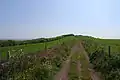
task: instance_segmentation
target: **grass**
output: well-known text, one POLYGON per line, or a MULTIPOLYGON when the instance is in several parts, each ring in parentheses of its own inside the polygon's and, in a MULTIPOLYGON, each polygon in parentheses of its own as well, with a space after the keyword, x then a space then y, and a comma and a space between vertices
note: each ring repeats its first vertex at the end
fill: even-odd
POLYGON ((84 54, 84 53, 85 52, 81 53, 79 58, 81 65, 81 79, 84 80, 91 80, 91 78, 90 73, 88 69, 89 67, 89 63, 86 58, 84 54))
MULTIPOLYGON (((67 60, 69 55, 70 55, 70 47, 72 47, 74 43, 74 42, 71 43, 70 38, 67 38, 62 41, 66 42, 64 44, 56 45, 58 46, 54 52, 53 50, 53 53, 51 57, 50 56, 40 57, 42 58, 38 57, 40 56, 32 55, 28 57, 28 56, 21 55, 23 56, 19 56, 12 58, 9 59, 9 63, 8 66, 6 66, 8 70, 3 73, 0 73, 0 75, 2 74, 3 76, 0 76, 0 80, 3 80, 3 78, 7 79, 6 78, 13 80, 24 80, 22 79, 29 80, 53 80, 55 74, 61 69, 62 65, 63 62, 67 60), (70 41, 67 41, 68 40, 70 41)), ((3 69, 3 70, 4 71, 6 68, 3 69)), ((73 41, 73 37, 72 40, 73 41)))
MULTIPOLYGON (((90 59, 90 61, 93 65, 93 67, 96 71, 101 72, 101 75, 104 80, 105 77, 105 80, 119 80, 119 69, 120 71, 119 66, 119 61, 120 57, 119 59, 120 49, 120 40, 118 39, 97 39, 89 38, 91 39, 86 39, 85 42, 85 48, 89 55, 90 59), (111 48, 111 57, 109 57, 108 52, 108 46, 112 47, 111 48), (116 54, 117 53, 119 54, 116 54)), ((84 66, 85 64, 86 64, 83 60, 82 62, 84 66)), ((84 68, 86 67, 82 67, 84 68)), ((85 69, 81 69, 83 70, 85 69)))
MULTIPOLYGON (((67 43, 65 42, 69 43, 68 42, 75 39, 75 37, 71 36, 70 37, 66 37, 62 39, 49 42, 43 43, 32 44, 22 45, 15 46, 7 47, 2 47, 0 48, 0 52, 4 52, 5 53, 9 51, 16 50, 24 49, 23 50, 23 52, 26 53, 36 53, 37 52, 45 49, 45 43, 48 49, 49 48, 50 48, 56 45, 58 45, 64 42, 67 43)), ((11 55, 13 54, 12 52, 11 55)))
POLYGON ((69 80, 79 80, 79 78, 80 74, 78 73, 80 73, 77 68, 78 64, 77 66, 77 57, 78 57, 77 53, 74 53, 72 57, 71 58, 70 69, 68 74, 69 78, 69 80))
POLYGON ((120 53, 120 39, 102 39, 90 37, 84 36, 78 36, 77 38, 84 41, 85 39, 85 41, 89 41, 90 44, 95 43, 100 45, 98 46, 99 45, 93 46, 95 45, 91 46, 93 45, 89 46, 91 48, 88 50, 92 49, 90 50, 94 52, 95 49, 100 46, 104 48, 102 49, 106 50, 104 51, 108 53, 108 46, 112 47, 111 48, 111 53, 120 53))
MULTIPOLYGON (((70 37, 66 37, 59 40, 49 42, 45 43, 43 43, 31 44, 16 46, 6 47, 2 47, 0 48, 0 52, 4 53, 2 55, 4 59, 6 55, 5 53, 8 51, 17 50, 23 49, 23 51, 25 54, 30 53, 35 53, 45 49, 45 44, 46 44, 47 48, 50 48, 54 46, 58 46, 59 44, 63 44, 64 41, 64 44, 67 44, 61 47, 64 49, 58 49, 57 56, 59 53, 63 53, 61 57, 59 56, 60 60, 61 59, 67 54, 67 51, 69 54, 70 49, 76 41, 77 39, 77 41, 82 40, 86 40, 90 41, 90 45, 86 46, 88 47, 90 51, 94 51, 97 47, 91 42, 99 43, 97 44, 102 44, 104 45, 103 47, 106 51, 107 52, 109 44, 111 47, 111 53, 113 53, 120 52, 120 40, 104 39, 98 39, 90 37, 81 36, 77 37, 72 36, 70 37), (68 48, 69 46, 69 50, 68 48), (93 45, 95 46, 92 46, 93 45)), ((86 55, 84 54, 88 54, 84 51, 86 50, 80 50, 82 51, 75 52, 71 59, 71 63, 69 75, 70 80, 75 80, 73 79, 77 80, 79 77, 83 80, 91 80, 90 73, 88 69, 89 67, 89 62, 86 58, 86 55), (80 68, 81 68, 80 72, 78 72, 77 67, 78 66, 77 63, 79 59, 81 65, 80 68)), ((34 62, 37 67, 33 66, 29 66, 34 70, 30 72, 32 73, 28 72, 25 71, 30 71, 29 68, 28 68, 22 72, 18 72, 20 73, 18 74, 15 72, 14 76, 19 75, 18 77, 21 76, 21 80, 23 75, 24 77, 24 73, 26 73, 25 77, 33 79, 32 78, 31 74, 32 76, 33 72, 36 77, 37 73, 42 74, 41 72, 43 72, 40 70, 43 70, 44 72, 44 68, 40 68, 38 67, 42 64, 41 63, 38 59, 38 61, 34 61, 34 62), (30 76, 30 77, 27 77, 27 74, 30 74, 30 76), (35 71, 37 72, 35 73, 34 73, 35 71)), ((51 74, 50 77, 50 79, 52 75, 53 77, 53 73, 54 74, 58 71, 60 70, 57 70, 54 63, 55 63, 55 59, 51 61, 52 64, 51 65, 56 68, 53 68, 52 71, 54 71, 56 71, 49 74, 51 74)), ((60 63, 60 64, 64 61, 62 60, 63 61, 56 60, 56 63, 60 63)), ((51 70, 48 70, 49 71, 46 71, 48 77, 48 72, 50 72, 51 70)), ((12 56, 15 53, 11 53, 12 56)), ((49 66, 47 63, 47 67, 49 66)), ((100 47, 98 45, 96 46, 100 47)), ((49 61, 51 60, 46 60, 49 61)), ((103 45, 99 45, 101 46, 103 45)), ((67 59, 66 57, 65 59, 67 59)), ((46 70, 48 69, 45 69, 46 70)))
POLYGON ((89 69, 88 71, 89 65, 89 60, 87 58, 87 54, 82 46, 81 44, 80 46, 80 42, 79 44, 78 42, 76 46, 74 46, 74 50, 72 54, 73 54, 71 58, 71 61, 69 75, 69 80, 91 80, 91 77, 89 69))
MULTIPOLYGON (((113 53, 120 52, 120 40, 118 39, 119 40, 115 39, 100 39, 91 37, 81 36, 77 37, 71 36, 70 37, 66 37, 59 40, 51 41, 52 42, 41 43, 33 44, 21 45, 6 47, 0 47, 0 54, 1 52, 5 53, 9 51, 23 49, 23 52, 26 53, 36 53, 37 52, 45 49, 45 43, 47 46, 47 48, 49 48, 56 45, 60 44, 64 42, 66 42, 70 43, 71 40, 76 40, 74 39, 83 40, 92 40, 93 41, 101 44, 105 44, 107 46, 104 46, 104 48, 106 51, 107 53, 108 47, 109 44, 111 47, 111 52, 113 53)), ((11 54, 12 56, 12 53, 11 54)))

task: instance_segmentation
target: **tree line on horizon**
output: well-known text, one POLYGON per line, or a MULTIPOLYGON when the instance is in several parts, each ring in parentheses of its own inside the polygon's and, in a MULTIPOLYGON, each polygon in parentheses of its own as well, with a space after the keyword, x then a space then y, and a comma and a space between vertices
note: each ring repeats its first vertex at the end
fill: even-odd
POLYGON ((39 43, 48 42, 61 39, 62 38, 70 36, 76 36, 73 34, 68 34, 64 35, 51 38, 41 38, 29 40, 18 41, 14 40, 0 40, 0 47, 5 47, 12 46, 21 45, 32 44, 39 43))

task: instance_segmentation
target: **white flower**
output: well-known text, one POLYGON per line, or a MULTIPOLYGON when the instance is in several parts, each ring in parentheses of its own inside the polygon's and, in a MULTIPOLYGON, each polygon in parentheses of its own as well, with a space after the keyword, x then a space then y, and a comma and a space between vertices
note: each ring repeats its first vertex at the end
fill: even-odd
POLYGON ((24 49, 20 49, 21 53, 23 50, 24 49))
POLYGON ((10 51, 7 52, 10 53, 10 51))

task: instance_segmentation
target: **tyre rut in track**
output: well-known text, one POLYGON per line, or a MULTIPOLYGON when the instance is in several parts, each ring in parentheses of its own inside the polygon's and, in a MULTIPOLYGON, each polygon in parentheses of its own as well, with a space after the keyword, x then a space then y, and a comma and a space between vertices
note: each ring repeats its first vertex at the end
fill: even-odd
POLYGON ((81 43, 82 42, 78 42, 78 43, 74 45, 71 49, 71 51, 70 55, 67 60, 63 63, 63 65, 61 69, 55 76, 55 80, 101 80, 99 76, 97 75, 95 71, 89 68, 90 62, 89 63, 89 58, 86 51, 85 50, 81 43))
POLYGON ((78 47, 74 46, 71 48, 71 52, 70 55, 66 61, 64 62, 63 63, 62 69, 55 75, 55 80, 68 80, 68 73, 70 66, 71 58, 74 52, 75 52, 77 48, 78 47))
MULTIPOLYGON (((91 79, 94 80, 103 80, 99 77, 101 76, 97 74, 98 73, 94 71, 96 70, 90 69, 90 63, 89 58, 86 51, 85 50, 81 43, 80 42, 80 46, 79 44, 82 54, 84 54, 85 57, 87 62, 88 62, 89 66, 88 64, 88 69, 87 69, 90 73, 91 79)), ((82 61, 81 60, 81 62, 82 62, 82 61)))

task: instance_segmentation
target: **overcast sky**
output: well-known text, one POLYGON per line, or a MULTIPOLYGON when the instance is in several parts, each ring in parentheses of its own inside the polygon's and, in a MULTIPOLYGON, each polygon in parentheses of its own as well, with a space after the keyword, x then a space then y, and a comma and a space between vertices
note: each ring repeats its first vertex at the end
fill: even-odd
POLYGON ((120 0, 0 0, 0 39, 29 39, 43 37, 50 37, 68 33, 81 34, 93 36, 103 38, 120 38, 120 0))

